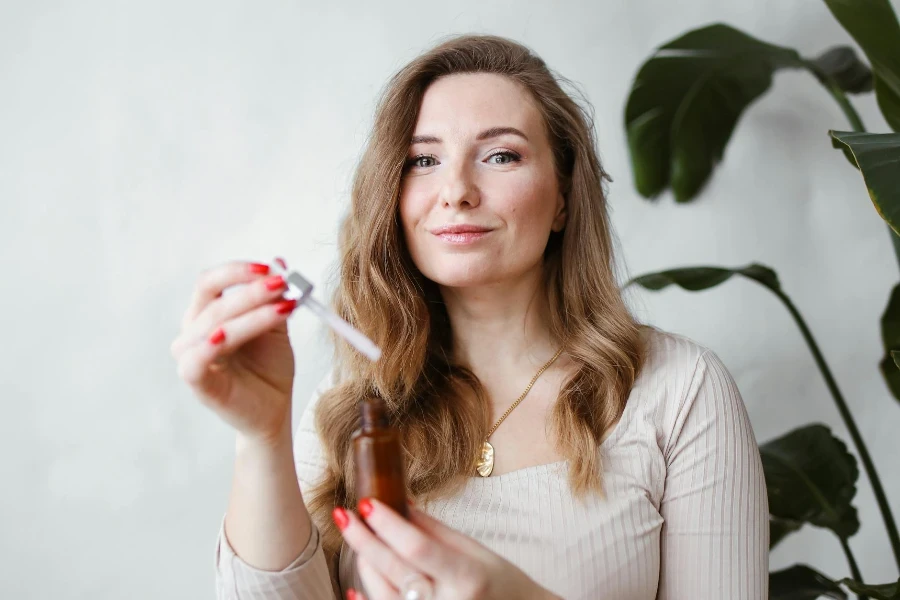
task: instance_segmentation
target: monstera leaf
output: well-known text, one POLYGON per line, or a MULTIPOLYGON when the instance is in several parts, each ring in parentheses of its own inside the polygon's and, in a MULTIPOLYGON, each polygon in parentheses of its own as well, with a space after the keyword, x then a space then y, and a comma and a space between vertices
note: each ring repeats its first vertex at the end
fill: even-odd
POLYGON ((875 92, 878 104, 889 126, 896 132, 900 132, 900 24, 888 0, 825 0, 826 4, 836 18, 862 48, 872 65, 875 92))
POLYGON ((837 600, 847 600, 847 595, 836 583, 820 573, 805 565, 795 565, 787 569, 769 573, 769 600, 815 600, 821 597, 831 598, 837 600))
POLYGON ((746 267, 733 269, 718 267, 690 267, 673 269, 640 276, 631 280, 629 284, 637 284, 647 289, 658 291, 673 284, 689 291, 699 291, 711 288, 723 283, 732 277, 738 275, 752 279, 775 291, 780 291, 780 284, 774 270, 759 264, 754 263, 746 267))
POLYGON ((869 597, 873 600, 900 600, 900 579, 895 583, 890 584, 870 585, 863 584, 849 578, 845 578, 839 582, 844 585, 856 594, 863 594, 869 597))
POLYGON ((900 350, 900 284, 897 284, 893 289, 889 302, 881 318, 881 329, 883 343, 886 353, 880 364, 880 368, 887 384, 894 397, 900 400, 900 350))
POLYGON ((714 24, 690 32, 660 47, 653 56, 642 65, 633 83, 625 111, 625 122, 636 188, 644 197, 652 198, 671 186, 677 201, 686 202, 695 197, 710 177, 713 168, 720 160, 741 113, 770 87, 773 74, 777 69, 805 67, 804 62, 795 50, 768 44, 724 24, 714 24))
POLYGON ((844 443, 833 436, 825 425, 813 424, 792 431, 785 435, 760 445, 760 449, 768 494, 770 514, 777 518, 807 523, 830 529, 844 540, 858 531, 860 525, 856 510, 850 503, 856 492, 855 484, 858 477, 858 470, 855 458, 848 452, 844 443))
POLYGON ((835 131, 830 131, 833 147, 845 150, 849 150, 861 172, 871 199, 878 213, 896 233, 900 236, 900 133, 881 134, 835 131))

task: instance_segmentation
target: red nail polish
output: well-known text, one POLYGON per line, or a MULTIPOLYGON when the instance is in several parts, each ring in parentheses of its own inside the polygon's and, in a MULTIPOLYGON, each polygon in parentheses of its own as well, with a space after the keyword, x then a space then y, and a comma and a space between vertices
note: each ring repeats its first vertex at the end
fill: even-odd
POLYGON ((265 281, 265 285, 268 290, 273 291, 283 288, 285 286, 285 282, 282 276, 278 275, 268 277, 265 281))
POLYGON ((358 509, 360 514, 363 518, 367 518, 372 512, 374 507, 370 499, 368 498, 363 498, 358 504, 358 509))
POLYGON ((343 531, 347 527, 349 523, 349 518, 346 512, 343 508, 337 507, 332 511, 332 517, 339 530, 343 531))
POLYGON ((268 265, 260 263, 250 263, 249 268, 252 273, 256 274, 265 275, 269 273, 270 269, 268 265))
POLYGON ((282 315, 291 313, 295 309, 297 305, 297 300, 286 300, 276 303, 276 311, 282 315))
POLYGON ((282 258, 277 256, 274 260, 282 269, 287 270, 287 266, 286 261, 282 258))
POLYGON ((347 599, 348 600, 357 600, 358 597, 354 589, 350 588, 350 590, 349 588, 346 595, 347 599))
POLYGON ((226 336, 224 331, 222 328, 218 328, 209 338, 209 342, 213 345, 218 345, 224 342, 226 336))

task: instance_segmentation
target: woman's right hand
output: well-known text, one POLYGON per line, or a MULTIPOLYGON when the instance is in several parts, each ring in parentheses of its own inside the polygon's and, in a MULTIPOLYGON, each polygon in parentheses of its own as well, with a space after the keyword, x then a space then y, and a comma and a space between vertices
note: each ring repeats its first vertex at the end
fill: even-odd
POLYGON ((265 264, 236 261, 212 268, 201 274, 195 286, 192 299, 181 323, 181 331, 171 345, 171 353, 177 362, 179 375, 192 389, 197 398, 247 438, 266 442, 275 440, 290 425, 292 388, 294 376, 294 355, 289 341, 286 321, 297 305, 296 300, 283 300, 282 295, 287 289, 281 276, 269 274, 269 267, 265 264), (237 285, 236 289, 223 296, 223 290, 237 285))

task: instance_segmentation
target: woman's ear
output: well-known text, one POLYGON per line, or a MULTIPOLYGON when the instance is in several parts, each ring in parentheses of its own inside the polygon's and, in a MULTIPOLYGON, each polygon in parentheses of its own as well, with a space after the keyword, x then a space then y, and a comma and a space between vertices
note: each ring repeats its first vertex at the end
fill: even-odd
POLYGON ((557 211, 552 226, 552 231, 559 232, 563 230, 565 226, 567 217, 566 202, 562 193, 560 192, 557 199, 557 211))

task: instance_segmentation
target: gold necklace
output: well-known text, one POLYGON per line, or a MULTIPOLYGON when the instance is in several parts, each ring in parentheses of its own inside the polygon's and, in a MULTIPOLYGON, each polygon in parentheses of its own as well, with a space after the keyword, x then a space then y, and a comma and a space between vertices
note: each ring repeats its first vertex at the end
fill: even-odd
POLYGON ((541 374, 552 365, 555 360, 559 357, 563 350, 562 346, 553 357, 545 364, 541 368, 534 376, 524 391, 520 396, 506 411, 493 426, 489 431, 481 448, 480 454, 476 460, 476 471, 482 477, 488 477, 492 472, 494 465, 494 460, 495 454, 494 447, 487 441, 509 414, 521 403, 541 374))

